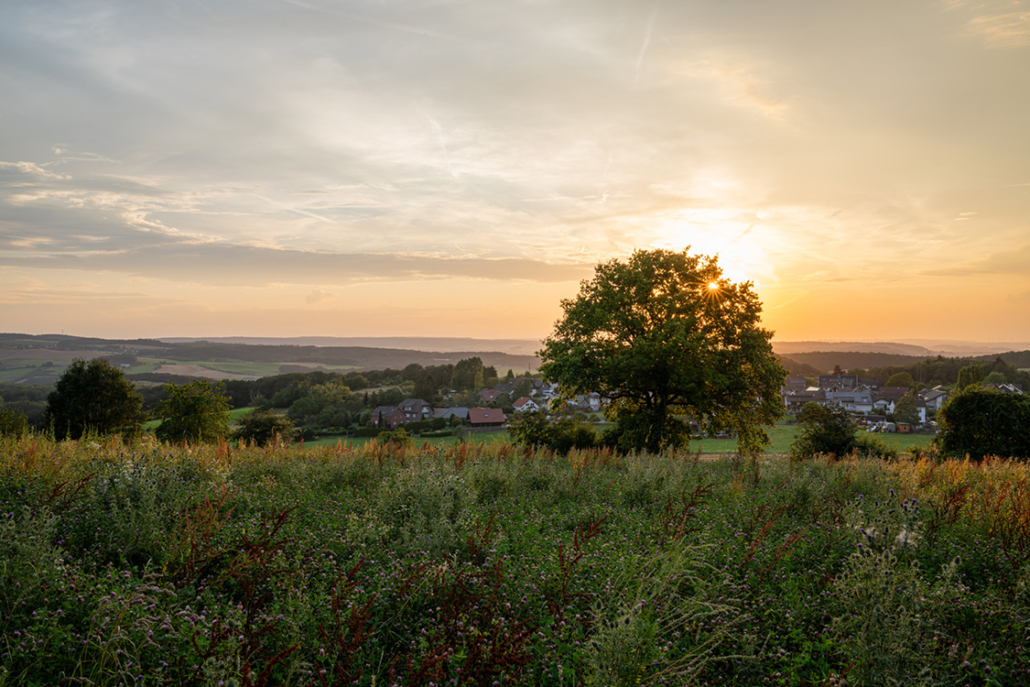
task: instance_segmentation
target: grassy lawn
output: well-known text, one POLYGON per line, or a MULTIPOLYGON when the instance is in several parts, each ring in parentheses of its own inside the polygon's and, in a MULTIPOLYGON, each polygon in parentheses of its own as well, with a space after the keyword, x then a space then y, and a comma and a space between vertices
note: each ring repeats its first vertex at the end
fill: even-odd
MULTIPOLYGON (((254 410, 256 408, 252 406, 251 407, 247 407, 232 409, 229 412, 230 422, 234 422, 244 415, 254 410)), ((153 432, 164 420, 158 419, 147 421, 143 426, 145 432, 153 432)))
MULTIPOLYGON (((934 434, 867 434, 863 432, 861 436, 871 436, 902 453, 914 446, 925 447, 932 441, 934 434)), ((772 442, 771 446, 767 449, 767 453, 778 454, 788 453, 791 445, 800 430, 799 425, 778 425, 767 430, 772 442)), ((700 448, 702 454, 735 454, 737 450, 736 439, 717 439, 707 438, 699 440, 692 440, 689 445, 689 450, 694 453, 700 448)))

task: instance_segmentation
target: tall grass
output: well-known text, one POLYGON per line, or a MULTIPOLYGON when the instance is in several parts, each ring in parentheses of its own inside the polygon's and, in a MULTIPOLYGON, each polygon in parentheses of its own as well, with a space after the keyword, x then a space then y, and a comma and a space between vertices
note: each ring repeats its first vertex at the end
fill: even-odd
POLYGON ((565 685, 712 684, 745 685, 1026 684, 1030 679, 1030 494, 1027 465, 998 459, 982 461, 823 459, 705 460, 688 453, 620 456, 604 451, 578 451, 564 457, 497 444, 323 446, 312 448, 206 446, 178 447, 93 439, 60 443, 32 436, 0 441, 0 685, 86 684, 103 685, 565 685))

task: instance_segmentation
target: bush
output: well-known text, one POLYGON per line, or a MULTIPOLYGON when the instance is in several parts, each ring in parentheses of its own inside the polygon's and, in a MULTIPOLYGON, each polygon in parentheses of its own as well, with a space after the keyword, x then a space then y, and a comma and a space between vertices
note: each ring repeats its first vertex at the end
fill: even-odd
POLYGON ((287 418, 268 411, 256 410, 240 418, 238 426, 231 436, 235 439, 255 443, 263 447, 278 440, 288 443, 294 440, 296 431, 292 422, 287 418))
POLYGON ((27 416, 23 413, 15 409, 3 406, 0 410, 0 436, 20 436, 26 434, 29 428, 27 416))
POLYGON ((865 456, 891 458, 896 457, 896 452, 881 442, 869 437, 856 435, 859 430, 849 413, 841 407, 825 407, 810 403, 805 406, 798 418, 802 430, 790 447, 790 456, 796 460, 822 454, 840 456, 856 453, 865 456))
POLYGON ((516 444, 529 448, 548 448, 563 456, 573 449, 593 448, 598 445, 598 438, 593 428, 581 420, 566 418, 553 422, 549 421, 540 411, 518 413, 508 424, 508 432, 516 444))

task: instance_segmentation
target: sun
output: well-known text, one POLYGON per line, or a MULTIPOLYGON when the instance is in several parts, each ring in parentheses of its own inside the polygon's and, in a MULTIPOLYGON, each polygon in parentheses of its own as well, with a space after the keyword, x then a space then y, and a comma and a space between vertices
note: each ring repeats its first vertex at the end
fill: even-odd
POLYGON ((708 283, 707 287, 709 291, 717 291, 720 287, 718 283, 713 281, 708 283))

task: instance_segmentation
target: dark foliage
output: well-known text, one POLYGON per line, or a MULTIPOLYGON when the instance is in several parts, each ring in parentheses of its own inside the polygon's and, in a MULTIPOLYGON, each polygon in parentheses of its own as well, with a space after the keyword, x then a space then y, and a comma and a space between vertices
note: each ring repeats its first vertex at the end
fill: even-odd
POLYGON ((894 457, 895 453, 892 449, 874 439, 859 435, 859 430, 849 412, 839 407, 827 407, 809 402, 805 406, 797 418, 802 430, 791 446, 790 451, 792 458, 802 459, 818 455, 834 455, 840 457, 853 453, 869 456, 894 457))
POLYGON ((974 386, 952 397, 938 413, 937 418, 941 429, 935 440, 937 446, 944 454, 962 456, 967 454, 976 460, 988 456, 1030 458, 1030 396, 1003 393, 974 386))
POLYGON ((288 418, 269 411, 256 410, 242 417, 232 435, 234 439, 254 443, 260 446, 264 446, 277 441, 288 443, 293 441, 296 432, 292 421, 288 418))
POLYGON ((126 436, 136 435, 141 431, 143 418, 141 397, 121 371, 103 359, 95 359, 89 362, 80 359, 72 362, 58 381, 54 390, 48 395, 47 419, 58 439, 70 438, 77 439, 87 433, 106 434, 120 433, 126 436))

